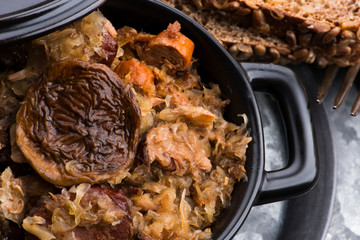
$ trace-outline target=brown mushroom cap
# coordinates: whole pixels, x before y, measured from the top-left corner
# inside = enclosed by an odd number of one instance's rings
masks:
[[[57,185],[68,186],[84,182],[93,183],[98,183],[107,181],[117,177],[131,164],[134,158],[138,142],[141,117],[139,106],[129,86],[125,84],[113,71],[103,64],[89,63],[76,60],[65,60],[51,67],[47,73],[43,75],[42,79],[31,87],[17,115],[17,124],[16,135],[17,143],[24,155],[35,170],[46,180]]]

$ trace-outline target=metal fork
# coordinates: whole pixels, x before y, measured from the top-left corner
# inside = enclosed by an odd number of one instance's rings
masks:
[[[333,109],[338,109],[343,102],[352,86],[358,72],[360,68],[360,64],[356,64],[348,68],[348,69],[339,90],[335,98],[333,105]],[[332,65],[327,68],[322,82],[318,92],[317,100],[320,104],[324,100],[337,74],[340,67],[335,65]],[[353,104],[350,115],[354,116],[358,115],[360,111],[360,90],[356,99]]]

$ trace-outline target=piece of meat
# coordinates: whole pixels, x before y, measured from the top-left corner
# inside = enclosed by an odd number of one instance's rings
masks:
[[[138,33],[137,30],[131,27],[126,26],[119,29],[118,28],[117,35],[117,39],[119,47],[123,49],[124,53],[122,57],[123,60],[130,60],[135,58],[139,58],[139,56],[143,55],[144,49],[152,37],[153,36],[147,33],[141,32]]]
[[[170,63],[175,69],[180,70],[184,70],[188,69],[191,65],[191,61],[194,48],[194,43],[188,38],[180,32],[181,25],[177,22],[172,23],[174,24],[169,24],[168,28],[156,36],[151,39],[147,45],[141,58],[150,65],[153,65],[159,67],[165,63]]]
[[[94,62],[98,62],[111,66],[111,64],[115,58],[117,53],[118,47],[116,39],[117,35],[117,34],[116,30],[109,20],[105,18],[104,28],[106,29],[105,33],[103,33],[103,37],[102,50],[103,55],[102,59],[99,55],[99,60]]]
[[[93,57],[93,61],[96,62],[102,63],[106,65],[110,66],[116,56],[118,47],[117,43],[114,37],[108,32],[104,34],[103,39],[102,47],[103,57],[98,56],[98,55],[95,57]]]
[[[141,121],[141,115],[138,103],[131,89],[109,68],[102,64],[90,63],[77,60],[65,60],[51,67],[41,80],[31,87],[17,115],[17,123],[16,136],[17,144],[33,168],[46,180],[56,185],[69,186],[84,182],[93,183],[110,182],[115,184],[122,180],[117,177],[128,168],[135,158],[139,136],[139,132]]]
[[[93,186],[88,193],[93,196],[105,194],[109,196],[112,201],[118,205],[118,207],[126,212],[126,214],[119,223],[114,225],[110,224],[105,225],[99,224],[96,226],[84,227],[80,227],[74,230],[76,239],[80,240],[84,240],[95,239],[93,240],[102,239],[106,240],[119,239],[132,239],[133,233],[133,224],[131,216],[131,207],[130,209],[131,202],[124,194],[120,189],[104,188],[97,186]],[[89,197],[89,201],[93,201],[93,199]],[[89,236],[94,236],[93,238],[89,238]]]
[[[58,223],[53,221],[59,219],[55,217],[63,217],[63,215],[55,215],[62,210],[62,214],[67,214],[71,217],[70,209],[63,209],[67,207],[58,203],[64,199],[69,197],[66,194],[70,192],[54,195],[52,198],[48,197],[40,201],[37,206],[33,209],[25,223],[25,228],[28,232],[27,240],[37,239],[43,235],[36,236],[30,233],[37,233],[37,228],[44,227],[43,233],[53,234],[56,239],[67,239],[67,237],[73,237],[70,239],[83,240],[103,240],[132,239],[133,233],[133,224],[130,209],[131,202],[120,189],[115,189],[108,187],[103,187],[96,185],[90,187],[82,197],[80,202],[80,206],[72,205],[77,209],[83,207],[89,209],[85,206],[93,206],[83,215],[90,214],[88,218],[81,218],[76,226],[65,231],[61,231],[61,228],[56,229]],[[27,220],[37,218],[43,220],[43,224],[37,225],[28,225]],[[106,218],[117,216],[113,222]],[[69,196],[76,197],[70,194]],[[76,202],[76,199],[71,201]]]
[[[168,106],[172,109],[173,109],[179,106],[184,106],[189,104],[189,102],[188,98],[183,92],[177,91],[173,91],[171,95],[170,106]]]
[[[146,141],[148,151],[148,155],[151,162],[157,161],[164,169],[171,170],[178,175],[183,175],[187,173],[190,173],[196,176],[200,170],[208,172],[212,169],[212,166],[209,158],[210,154],[210,144],[206,138],[202,139],[198,133],[190,128],[184,123],[178,122],[180,123],[166,124],[152,128],[147,134]]]
[[[119,76],[121,78],[125,80],[125,82],[130,84],[136,88],[137,89],[149,96],[154,96],[155,94],[154,75],[151,70],[141,63],[137,61],[132,60],[128,60],[126,61],[122,61],[116,66],[115,71]]]

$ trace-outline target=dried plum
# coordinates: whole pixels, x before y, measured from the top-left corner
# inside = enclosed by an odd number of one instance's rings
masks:
[[[52,66],[47,73],[43,75],[41,80],[36,83],[30,88],[17,116],[17,124],[16,135],[17,143],[31,165],[46,180],[57,185],[68,186],[84,182],[93,183],[107,182],[116,183],[121,180],[121,173],[131,164],[134,159],[139,137],[139,132],[141,117],[139,106],[130,87],[123,82],[112,70],[103,64],[89,63],[77,60],[66,60]]]

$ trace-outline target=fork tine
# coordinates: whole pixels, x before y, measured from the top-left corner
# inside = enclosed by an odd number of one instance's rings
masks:
[[[317,98],[317,102],[320,103],[324,100],[332,84],[339,69],[339,66],[335,65],[330,65],[326,70],[325,75],[323,79],[322,83],[319,89]]]
[[[357,116],[359,114],[360,108],[360,90],[358,94],[358,95],[352,107],[351,111],[351,115],[353,116]]]
[[[339,90],[334,102],[333,108],[336,109],[342,104],[350,89],[360,68],[360,64],[356,64],[356,65],[349,67],[349,69],[348,69],[345,77]]]

